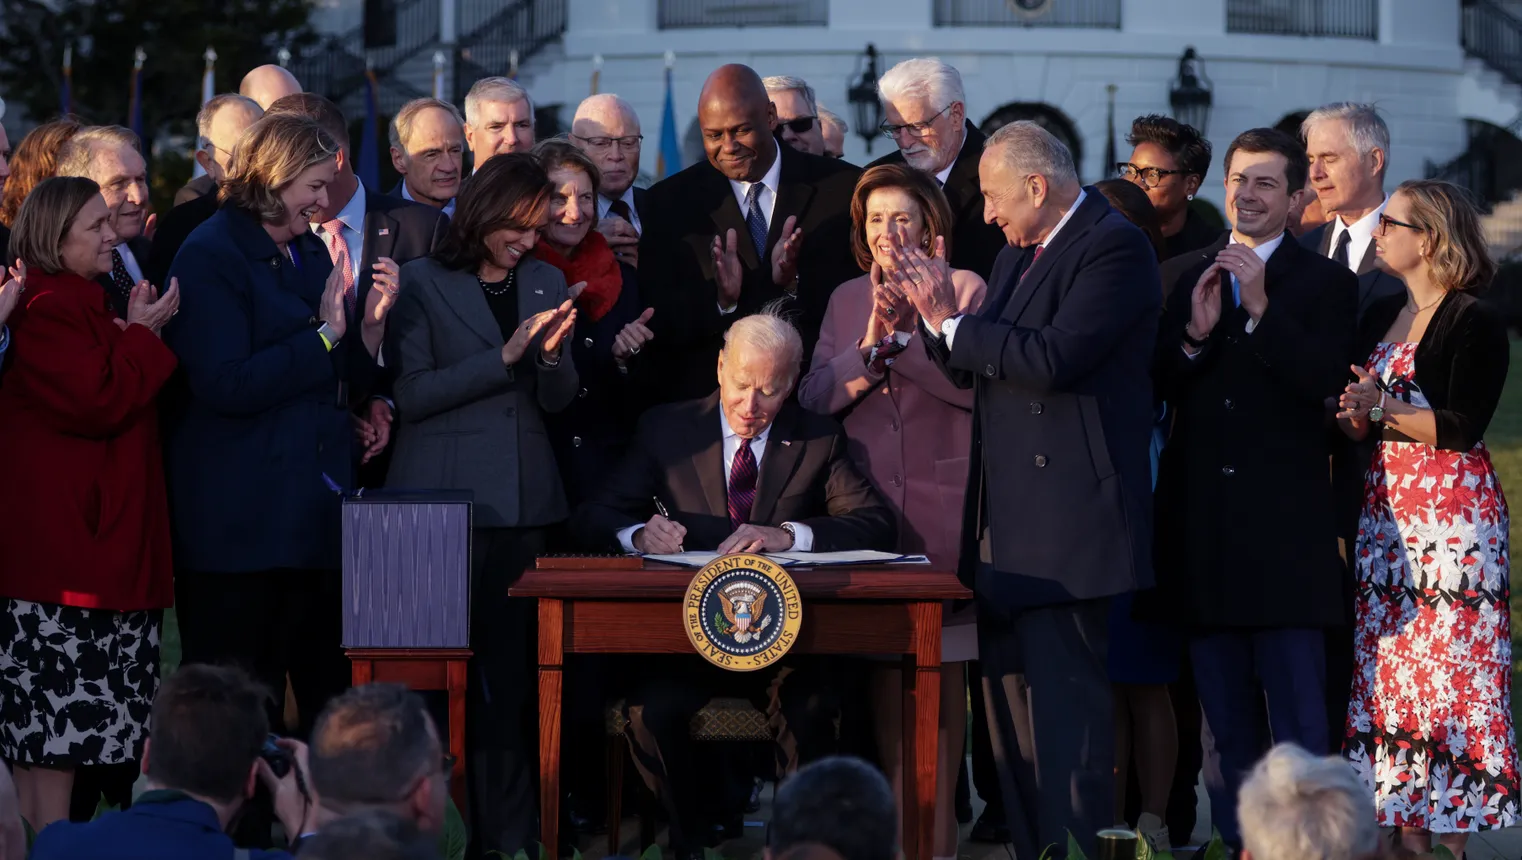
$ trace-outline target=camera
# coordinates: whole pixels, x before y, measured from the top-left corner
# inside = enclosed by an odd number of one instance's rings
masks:
[[[278,778],[283,778],[290,772],[292,765],[292,758],[291,753],[277,744],[278,735],[271,733],[266,738],[260,752],[260,757],[265,760],[274,775]]]

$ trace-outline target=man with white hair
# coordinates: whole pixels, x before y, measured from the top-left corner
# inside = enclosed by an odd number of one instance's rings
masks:
[[[763,79],[763,84],[776,111],[777,128],[784,143],[799,151],[813,155],[825,155],[825,148],[815,92],[803,79],[791,76],[768,76]]]
[[[273,64],[266,64],[255,68],[246,74],[240,85],[239,94],[249,98],[256,102],[262,110],[267,110],[270,104],[283,97],[302,92],[302,87],[294,76],[283,67]]]
[[[1244,845],[1240,860],[1351,860],[1377,852],[1381,846],[1372,793],[1345,759],[1337,756],[1318,757],[1291,743],[1279,744],[1255,765],[1242,787],[1237,811]]]
[[[960,72],[952,66],[933,58],[914,58],[897,64],[879,79],[878,89],[887,119],[881,128],[890,135],[899,149],[868,165],[903,163],[933,176],[945,192],[955,220],[950,243],[950,264],[955,268],[970,270],[988,281],[995,259],[1005,246],[1004,237],[994,224],[983,219],[984,199],[977,171],[986,138],[966,117],[965,96]]]
[[[419,98],[406,103],[397,113],[389,129],[390,150],[393,166],[403,179],[391,193],[403,199],[425,204],[452,216],[463,173],[463,119],[453,105],[433,98]]]
[[[535,143],[533,104],[527,90],[511,78],[495,76],[478,80],[466,95],[464,125],[465,141],[472,154],[472,169],[477,170],[494,155],[512,152],[528,152]]]
[[[824,154],[829,157],[839,159],[844,158],[844,148],[845,138],[849,130],[848,126],[844,119],[832,111],[820,106],[818,110],[825,150]]]
[[[119,242],[111,251],[112,271],[99,279],[119,317],[125,318],[128,298],[133,286],[144,279],[143,264],[149,259],[150,243],[143,235],[149,198],[145,161],[139,150],[140,143],[136,133],[119,126],[99,126],[82,129],[59,152],[56,175],[84,177],[96,182],[110,211],[109,223]]]
[[[1033,122],[1007,124],[988,139],[978,165],[986,219],[999,227],[1011,246],[999,254],[989,281],[989,299],[981,313],[961,314],[946,260],[907,248],[890,279],[917,308],[932,356],[953,383],[976,392],[974,432],[961,557],[963,581],[975,582],[982,681],[1006,813],[1017,857],[1038,857],[1048,844],[1066,845],[1070,833],[1092,857],[1096,831],[1113,823],[1113,709],[1106,663],[1109,597],[1151,586],[1152,481],[1148,447],[1153,421],[1151,362],[1163,292],[1151,240],[1094,190],[1081,187],[1068,148]]]
[[[570,138],[598,167],[600,175],[597,204],[598,214],[597,230],[605,237],[618,260],[638,268],[638,242],[642,227],[642,214],[646,191],[634,187],[640,164],[642,137],[639,119],[633,107],[625,100],[614,94],[597,94],[584,99],[575,112]]]
[[[890,508],[848,458],[844,430],[833,419],[803,410],[790,396],[801,371],[803,344],[799,332],[772,307],[738,320],[726,330],[717,363],[719,391],[703,399],[654,407],[642,416],[631,448],[598,497],[581,508],[571,522],[585,542],[642,553],[672,553],[684,548],[718,553],[892,549],[897,523]],[[689,732],[691,717],[715,694],[747,697],[762,705],[777,670],[735,674],[695,660],[679,658],[648,667],[649,677],[627,699],[631,748],[642,775],[671,815],[671,844],[678,858],[701,857],[716,802],[694,754]],[[781,751],[789,769],[833,752],[839,686],[825,681],[823,668],[805,660],[788,663],[794,670],[780,688],[780,706],[793,743]]]

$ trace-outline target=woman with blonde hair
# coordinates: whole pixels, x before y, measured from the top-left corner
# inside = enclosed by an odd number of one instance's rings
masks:
[[[1458,857],[1471,833],[1510,826],[1518,820],[1519,766],[1510,707],[1512,661],[1509,616],[1508,508],[1483,437],[1501,395],[1511,358],[1504,322],[1475,297],[1495,275],[1475,205],[1460,188],[1438,181],[1410,181],[1393,192],[1374,232],[1378,266],[1405,281],[1406,291],[1372,305],[1362,325],[1361,342],[1369,356],[1341,398],[1340,424],[1349,438],[1373,442],[1354,557],[1356,580],[1355,674],[1343,751],[1373,791],[1379,826],[1399,828],[1403,845],[1422,854],[1430,850],[1433,834]]]
[[[185,287],[185,300],[165,339],[179,357],[187,389],[170,433],[166,456],[175,539],[176,599],[185,662],[239,663],[270,690],[284,691],[288,672],[302,724],[309,727],[328,696],[347,686],[348,668],[340,647],[339,489],[351,486],[355,457],[341,341],[348,335],[343,276],[308,226],[312,215],[326,205],[326,186],[335,177],[337,145],[314,121],[288,114],[267,116],[250,126],[235,148],[221,192],[221,209],[188,237],[170,270]],[[271,725],[282,725],[281,709],[271,702]]]

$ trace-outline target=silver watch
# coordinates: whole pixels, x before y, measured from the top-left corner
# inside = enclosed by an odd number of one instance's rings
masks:
[[[328,322],[324,321],[318,326],[317,332],[336,348],[341,339],[341,336],[337,335],[332,327]]]
[[[797,541],[797,533],[794,524],[790,522],[786,522],[781,525],[780,528],[788,533],[792,539],[792,544],[789,549],[796,547]]]

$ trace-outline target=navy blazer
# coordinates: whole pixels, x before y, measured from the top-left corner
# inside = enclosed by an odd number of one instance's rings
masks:
[[[193,798],[164,803],[139,803],[124,811],[110,812],[90,822],[58,822],[44,829],[37,837],[29,856],[34,860],[202,860],[234,857],[235,846],[232,838],[224,832],[212,807]],[[248,850],[247,860],[290,860],[286,851]]]
[[[1111,596],[1152,585],[1152,486],[1149,447],[1154,417],[1149,368],[1163,296],[1155,251],[1146,236],[1090,186],[1086,198],[1037,259],[1033,249],[1007,248],[997,258],[989,282],[989,299],[981,313],[962,317],[948,351],[945,339],[925,338],[927,350],[957,386],[975,389],[974,431],[961,551],[964,580],[972,582],[985,521],[991,538],[992,572],[977,583],[983,605],[1003,610]]]
[[[192,233],[170,267],[182,286],[179,313],[165,333],[166,342],[177,353],[190,390],[182,412],[167,436],[166,457],[177,568],[200,572],[252,572],[279,568],[336,569],[339,564],[339,498],[328,483],[351,488],[353,464],[343,349],[328,351],[316,330],[319,301],[332,263],[319,238],[304,232],[291,243],[300,264],[287,260],[257,220],[235,206],[225,206]]]

